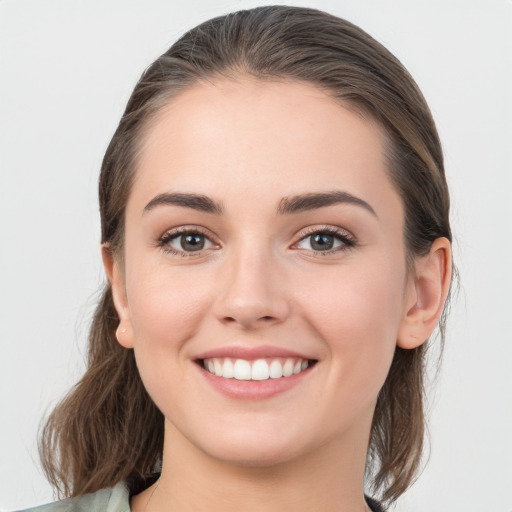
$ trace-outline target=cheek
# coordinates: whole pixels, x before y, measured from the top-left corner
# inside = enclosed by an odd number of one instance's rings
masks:
[[[127,285],[127,292],[132,324],[134,335],[140,345],[167,346],[171,345],[175,348],[179,348],[183,342],[192,337],[200,327],[200,319],[203,315],[209,301],[208,284],[193,274],[193,272],[159,269],[155,271],[151,269],[147,271],[139,267],[136,274],[132,273],[133,278]]]
[[[206,314],[210,300],[208,292],[208,285],[204,279],[194,278],[193,273],[159,266],[157,270],[140,264],[127,282],[127,291],[133,335],[135,340],[134,349],[138,368],[145,387],[159,409],[168,417],[182,417],[184,413],[183,395],[182,390],[189,389],[190,372],[186,370],[191,361],[187,357],[190,353],[190,340],[196,338],[201,329],[201,323]]]
[[[403,284],[405,272],[391,260],[379,259],[371,265],[349,266],[326,279],[315,281],[326,284],[303,290],[301,294],[304,314],[314,329],[324,341],[331,362],[332,374],[331,378],[336,381],[343,380],[347,391],[355,396],[361,397],[361,391],[367,389],[369,397],[374,395],[381,387],[387,375],[395,349],[403,302]]]
[[[375,262],[371,265],[353,265],[334,272],[329,275],[314,280],[315,286],[308,287],[302,290],[301,296],[304,309],[310,308],[321,321],[321,325],[333,332],[337,331],[340,335],[348,329],[352,332],[355,344],[357,339],[364,333],[374,332],[384,339],[396,333],[403,300],[403,292],[404,272],[400,271],[394,263],[380,260]]]

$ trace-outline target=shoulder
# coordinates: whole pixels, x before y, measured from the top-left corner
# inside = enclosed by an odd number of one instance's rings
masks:
[[[68,498],[57,502],[31,508],[21,512],[130,512],[129,495],[128,488],[124,482],[121,482],[114,487],[100,490],[94,493],[84,495],[72,498]]]

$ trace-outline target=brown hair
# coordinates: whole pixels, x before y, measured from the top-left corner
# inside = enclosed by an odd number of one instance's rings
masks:
[[[104,158],[99,184],[102,242],[109,244],[115,254],[121,254],[123,245],[124,212],[136,168],[143,130],[160,109],[181,90],[201,81],[220,76],[250,75],[260,79],[280,78],[308,82],[375,119],[383,126],[388,136],[387,160],[390,177],[402,199],[405,211],[405,240],[408,259],[427,253],[433,241],[439,237],[451,238],[449,219],[449,199],[439,138],[429,108],[414,81],[396,58],[361,29],[332,15],[313,9],[279,6],[268,6],[233,13],[207,21],[188,32],[146,70],[137,84]],[[92,321],[87,371],[81,380],[51,414],[42,433],[41,450],[43,466],[51,483],[63,494],[73,496],[97,490],[126,480],[139,487],[160,462],[163,444],[163,417],[146,392],[137,371],[133,351],[122,348],[115,337],[118,319],[108,284]],[[367,465],[367,478],[373,489],[387,503],[394,501],[411,485],[419,466],[424,436],[424,378],[427,343],[413,350],[396,349],[390,372],[378,398],[371,431]],[[444,338],[445,314],[440,321],[441,342]]]

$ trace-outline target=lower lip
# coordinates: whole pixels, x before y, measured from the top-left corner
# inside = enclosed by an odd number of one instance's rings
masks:
[[[284,392],[299,384],[303,379],[309,375],[313,367],[310,367],[300,373],[287,377],[283,377],[276,379],[269,379],[261,381],[229,379],[217,376],[207,371],[198,365],[198,368],[205,380],[215,389],[221,393],[229,397],[244,400],[257,400],[269,398]]]

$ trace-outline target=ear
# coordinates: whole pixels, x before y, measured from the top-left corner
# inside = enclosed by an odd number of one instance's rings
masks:
[[[119,325],[116,331],[116,337],[121,346],[127,348],[133,348],[133,331],[130,316],[130,312],[127,299],[124,275],[121,263],[114,255],[112,250],[109,244],[102,244],[102,256],[104,268],[112,289],[114,305],[120,321]]]
[[[415,260],[415,275],[410,276],[407,286],[403,312],[397,339],[397,346],[406,349],[412,349],[418,347],[428,339],[439,322],[450,287],[452,270],[452,263],[451,245],[448,239],[443,237],[435,240],[428,254]]]

